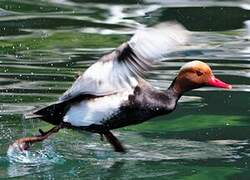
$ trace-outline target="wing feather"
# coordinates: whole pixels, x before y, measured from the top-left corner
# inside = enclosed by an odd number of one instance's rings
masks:
[[[133,89],[138,83],[138,79],[142,78],[146,71],[153,67],[154,63],[161,61],[164,56],[172,52],[177,50],[188,41],[190,32],[185,29],[182,25],[176,22],[165,22],[153,27],[141,29],[136,32],[129,41],[124,43],[112,52],[105,55],[85,71],[73,84],[71,88],[66,91],[60,99],[62,101],[68,100],[82,94],[90,94],[103,96],[104,95],[116,93],[125,90]]]

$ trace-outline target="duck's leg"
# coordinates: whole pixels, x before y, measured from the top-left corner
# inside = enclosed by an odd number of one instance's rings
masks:
[[[100,134],[100,140],[103,141],[104,141],[104,136],[101,132]]]
[[[112,145],[115,151],[118,152],[125,153],[126,151],[125,149],[119,140],[115,137],[111,131],[107,131],[103,132],[103,134],[106,138],[108,142]]]
[[[60,124],[56,126],[45,132],[40,129],[39,128],[40,135],[35,136],[31,137],[26,137],[18,139],[13,143],[13,145],[17,145],[20,149],[21,150],[27,150],[33,142],[34,143],[39,142],[44,140],[48,138],[51,134],[58,132],[62,127],[63,129],[63,124]]]

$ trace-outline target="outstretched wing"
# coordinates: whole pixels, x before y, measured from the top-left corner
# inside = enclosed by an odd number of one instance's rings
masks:
[[[189,35],[189,33],[183,26],[176,22],[165,22],[153,27],[141,29],[136,32],[129,41],[124,43],[110,53],[104,56],[86,70],[73,84],[71,88],[66,91],[60,99],[62,102],[73,98],[81,94],[89,94],[99,96],[116,93],[126,89],[130,89],[136,86],[139,78],[141,78],[146,71],[150,69],[155,62],[159,62],[167,54],[176,50],[187,42]]]

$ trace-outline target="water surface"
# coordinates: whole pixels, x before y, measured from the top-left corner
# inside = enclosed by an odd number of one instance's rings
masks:
[[[0,178],[7,178],[14,177],[35,179],[40,178],[50,179],[57,178],[112,179],[242,179],[249,179],[250,173],[250,134],[250,43],[247,30],[244,25],[250,18],[250,4],[246,1],[215,1],[183,0],[173,1],[153,0],[105,1],[93,0],[89,1],[69,0],[18,1],[10,0],[0,0],[0,145]],[[83,71],[104,54],[128,39],[138,27],[149,26],[168,20],[177,20],[195,34],[191,41],[193,49],[171,54],[160,67],[149,73],[148,80],[156,86],[162,89],[166,89],[174,78],[180,66],[189,61],[195,59],[202,60],[209,63],[217,76],[227,82],[233,84],[233,90],[227,91],[211,88],[204,88],[187,93],[181,100],[175,112],[169,115],[160,117],[139,125],[128,127],[113,131],[125,145],[128,150],[127,154],[115,153],[107,142],[101,142],[99,135],[69,130],[63,130],[42,143],[34,145],[31,151],[20,153],[8,148],[13,141],[18,138],[35,134],[39,128],[46,130],[53,126],[38,120],[23,120],[23,114],[37,107],[42,107],[55,101],[71,84],[78,73]]]

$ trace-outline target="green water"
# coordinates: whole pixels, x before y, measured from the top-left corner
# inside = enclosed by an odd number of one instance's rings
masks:
[[[250,19],[250,2],[246,0],[242,1],[162,0],[124,0],[114,1],[88,0],[84,1],[76,0],[22,0],[0,0],[0,153],[0,178],[35,179],[173,179],[193,179],[197,180],[216,179],[250,179],[250,44],[244,22]],[[38,120],[24,120],[21,115],[37,107],[42,107],[55,101],[71,84],[74,80],[74,76],[83,71],[103,54],[116,47],[131,36],[137,27],[156,24],[167,20],[177,20],[193,32],[194,36],[190,43],[195,47],[191,50],[172,54],[163,65],[150,73],[147,79],[153,84],[163,89],[168,87],[182,64],[194,59],[202,60],[210,64],[216,75],[223,80],[233,84],[233,89],[229,91],[220,90],[212,88],[204,88],[190,92],[182,98],[175,112],[167,116],[160,117],[136,126],[132,126],[113,131],[129,150],[127,154],[115,153],[107,142],[102,142],[98,135],[64,129],[42,143],[34,145],[30,152],[22,153],[8,150],[9,145],[18,138],[35,134],[39,128],[46,130],[53,126]]]

